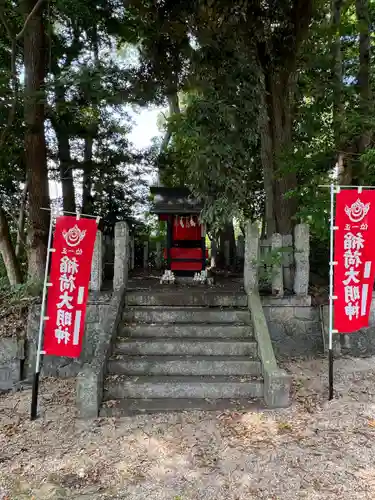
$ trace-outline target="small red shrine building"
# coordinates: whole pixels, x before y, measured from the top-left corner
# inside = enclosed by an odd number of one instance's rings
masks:
[[[190,191],[186,188],[151,187],[150,190],[153,197],[151,212],[159,216],[159,220],[167,222],[167,242],[165,250],[164,257],[167,263],[167,269],[180,276],[189,275],[205,270],[208,253],[206,249],[205,240],[206,234],[204,225],[200,224],[199,220],[199,216],[203,207],[199,202],[192,197]]]

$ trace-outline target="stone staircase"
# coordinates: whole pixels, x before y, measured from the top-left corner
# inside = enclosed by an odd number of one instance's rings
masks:
[[[192,409],[213,409],[247,407],[260,404],[263,394],[262,366],[257,353],[257,344],[254,337],[245,293],[220,292],[203,289],[168,290],[164,288],[162,291],[127,291],[127,302],[112,355],[108,362],[101,416],[117,416],[141,412],[168,411]]]

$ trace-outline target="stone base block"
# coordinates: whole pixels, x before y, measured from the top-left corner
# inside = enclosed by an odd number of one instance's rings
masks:
[[[0,391],[6,391],[11,389],[20,381],[21,377],[21,361],[16,359],[9,361],[4,365],[0,365]]]
[[[93,419],[98,417],[99,409],[102,399],[103,381],[100,371],[99,373],[87,366],[79,375],[76,388],[77,392],[76,398],[78,411],[79,411],[80,418],[87,419]]]
[[[12,389],[21,379],[21,361],[24,357],[24,341],[16,338],[2,338],[0,341],[0,391],[6,391]]]
[[[264,374],[264,399],[267,407],[272,408],[282,408],[290,406],[290,397],[291,377],[287,373],[282,370],[272,371],[274,372],[267,372],[265,369]]]

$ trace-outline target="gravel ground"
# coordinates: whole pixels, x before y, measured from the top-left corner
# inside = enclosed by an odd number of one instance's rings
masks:
[[[33,423],[29,421],[30,390],[0,396],[0,499],[14,500],[23,499],[45,500],[49,499],[90,500],[108,499],[167,500],[243,500],[261,499],[274,500],[375,499],[375,358],[361,359],[341,359],[335,363],[336,399],[327,403],[326,360],[293,363],[287,366],[294,376],[294,402],[291,408],[279,411],[243,413],[217,413],[199,412],[114,419],[98,419],[90,424],[77,420],[74,407],[74,380],[43,379],[41,387],[42,417]]]

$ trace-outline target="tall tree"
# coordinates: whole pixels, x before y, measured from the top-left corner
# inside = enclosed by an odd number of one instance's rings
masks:
[[[63,199],[62,200],[64,210],[70,212],[76,212],[75,189],[73,175],[74,166],[72,162],[70,141],[74,133],[74,116],[67,96],[72,77],[70,72],[73,62],[76,62],[84,46],[84,44],[80,36],[81,32],[79,25],[75,19],[60,19],[58,11],[54,13],[60,25],[66,28],[57,32],[55,25],[51,26],[50,39],[51,46],[50,59],[50,67],[53,79],[52,89],[54,96],[54,105],[48,108],[48,115],[56,135],[57,145],[57,157],[59,165],[59,179],[61,183]]]
[[[46,20],[44,16],[44,2],[40,0],[21,0],[21,6],[25,21],[24,36],[25,95],[24,108],[25,132],[25,151],[27,178],[29,189],[29,196],[28,241],[29,245],[28,258],[28,275],[31,280],[43,280],[47,248],[49,221],[49,213],[46,209],[50,206],[49,199],[48,178],[44,124],[45,118],[45,90],[44,86],[46,70],[46,41],[45,32]]]
[[[361,132],[358,141],[358,151],[361,155],[370,147],[373,133],[371,120],[374,108],[372,99],[371,80],[371,70],[370,72],[371,56],[370,27],[369,0],[356,0],[356,12],[359,37],[359,68],[358,72],[359,102],[359,109],[362,120]]]
[[[341,184],[346,185],[351,183],[351,174],[349,166],[345,164],[345,156],[344,152],[345,146],[343,142],[343,133],[345,125],[345,110],[344,103],[343,80],[341,37],[341,20],[343,4],[343,0],[332,0],[332,11],[331,15],[332,23],[332,79],[333,101],[333,126],[335,142],[336,156],[336,160]]]
[[[60,81],[55,81],[55,107],[56,113],[51,113],[51,121],[55,131],[57,140],[60,180],[62,188],[63,204],[64,211],[71,212],[76,212],[75,189],[73,175],[73,164],[71,156],[70,142],[71,132],[69,128],[69,114],[67,110],[66,91],[64,84]]]
[[[11,286],[13,286],[21,283],[22,279],[19,263],[16,256],[14,247],[11,240],[8,222],[6,214],[2,207],[0,205],[0,254],[3,260],[6,269],[9,282]]]
[[[283,151],[291,148],[294,104],[294,99],[298,77],[298,65],[301,46],[307,36],[312,14],[313,0],[295,0],[291,2],[259,2],[252,21],[253,26],[258,25],[257,55],[260,63],[261,89],[260,135],[261,145],[261,154],[265,186],[267,233],[271,234],[276,231],[282,233],[290,233],[295,219],[297,209],[296,200],[287,194],[297,187],[296,171],[286,172],[281,171],[278,159]]]

